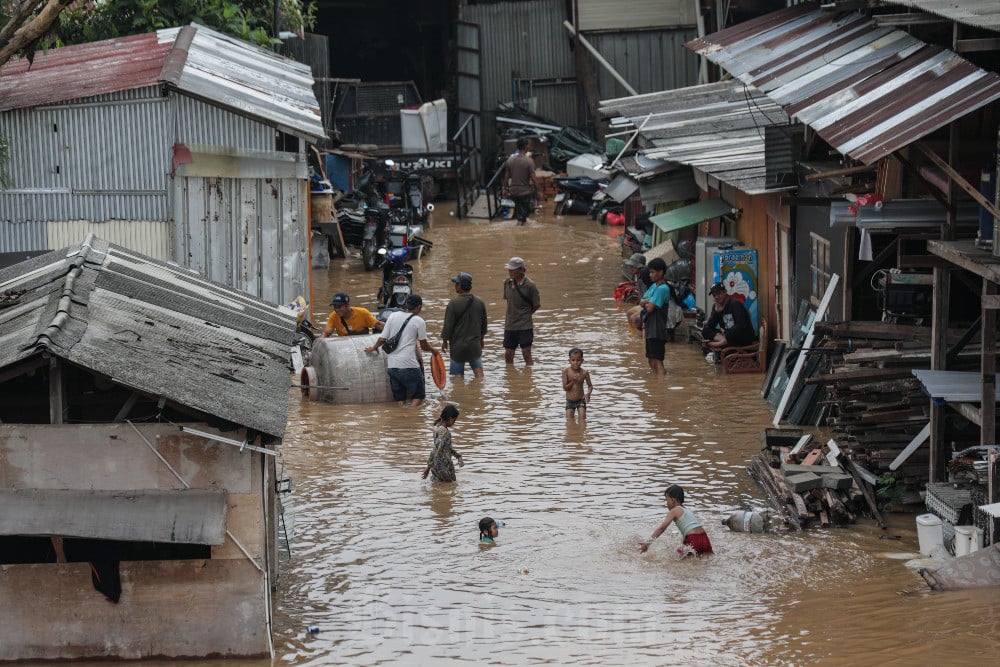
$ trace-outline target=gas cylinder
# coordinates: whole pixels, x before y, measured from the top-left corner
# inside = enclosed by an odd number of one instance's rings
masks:
[[[735,532],[765,533],[770,532],[776,521],[775,513],[767,509],[740,509],[732,512],[727,518],[722,520],[722,524],[728,527]]]

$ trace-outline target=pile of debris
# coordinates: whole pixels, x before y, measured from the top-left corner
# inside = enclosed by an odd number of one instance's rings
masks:
[[[812,436],[796,429],[766,429],[762,434],[762,454],[752,457],[749,472],[766,494],[769,502],[781,515],[784,522],[795,529],[803,529],[813,525],[826,526],[846,525],[854,522],[857,516],[867,511],[880,525],[884,525],[876,503],[873,486],[858,467],[846,457],[832,439],[825,448],[812,440]]]

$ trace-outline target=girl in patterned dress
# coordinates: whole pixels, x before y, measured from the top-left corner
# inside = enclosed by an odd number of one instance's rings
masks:
[[[439,418],[435,421],[434,436],[434,446],[428,458],[427,464],[422,474],[422,478],[426,479],[431,472],[435,480],[443,482],[456,482],[455,470],[452,461],[453,457],[457,459],[459,467],[465,466],[462,455],[453,449],[450,430],[459,416],[459,410],[453,405],[449,404],[444,407]]]

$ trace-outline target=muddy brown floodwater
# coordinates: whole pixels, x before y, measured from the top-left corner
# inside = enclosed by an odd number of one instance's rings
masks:
[[[490,313],[484,381],[450,381],[442,393],[430,384],[428,403],[416,410],[390,404],[341,406],[307,402],[294,390],[280,464],[293,481],[296,510],[292,557],[282,563],[281,586],[274,598],[276,665],[487,664],[716,665],[993,664],[1000,652],[1000,596],[997,589],[935,594],[894,555],[918,550],[913,515],[892,515],[885,533],[866,519],[851,527],[777,535],[733,533],[719,523],[739,502],[762,497],[745,469],[774,413],[759,394],[761,375],[724,376],[690,344],[668,344],[665,379],[648,375],[641,340],[629,335],[621,307],[612,300],[612,288],[622,280],[619,246],[612,231],[584,217],[546,218],[519,228],[508,222],[459,222],[440,208],[428,236],[436,245],[415,263],[415,291],[423,296],[430,341],[438,347],[445,306],[454,291],[448,277],[467,270]],[[536,316],[535,367],[505,367],[501,354],[504,264],[511,255],[523,256],[542,296]],[[671,529],[643,555],[637,549],[666,513],[662,492],[670,482],[684,486],[687,505],[703,520],[715,549],[714,557],[680,560],[674,550],[682,539]],[[372,306],[380,274],[364,272],[359,258],[335,259],[329,271],[314,271],[314,321],[321,322],[334,291],[349,291],[355,304]],[[446,400],[462,410],[452,435],[466,462],[453,486],[419,478],[432,442],[432,422]],[[560,374],[574,345],[582,348],[595,385],[586,428],[566,423]],[[486,514],[507,523],[493,548],[479,547],[477,521]]]

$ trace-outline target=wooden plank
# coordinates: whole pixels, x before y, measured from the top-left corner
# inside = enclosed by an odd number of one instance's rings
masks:
[[[931,429],[931,425],[929,422],[911,441],[895,459],[889,466],[889,469],[894,471],[908,459],[918,447],[930,438]]]
[[[982,341],[981,376],[981,420],[980,429],[981,435],[980,444],[991,444],[996,443],[996,402],[988,399],[992,396],[998,396],[996,380],[996,342],[997,310],[986,306],[986,301],[998,299],[998,284],[983,280],[983,298],[981,339]]]
[[[997,209],[993,202],[989,200],[979,192],[978,188],[972,185],[946,161],[935,153],[931,148],[922,141],[912,143],[913,146],[931,160],[934,164],[948,175],[952,182],[964,191],[992,215],[997,218],[1000,218],[1000,209]]]
[[[1000,283],[1000,257],[994,256],[991,252],[976,248],[972,239],[955,241],[928,241],[927,245],[930,252],[943,257],[955,265],[971,272],[994,283]]]
[[[783,419],[806,359],[806,351],[813,347],[814,331],[816,323],[822,320],[826,313],[840,279],[840,275],[833,273],[824,296],[810,325],[809,330],[786,386],[780,402],[776,409],[773,421],[774,426],[778,426]]]
[[[264,530],[261,498],[259,494],[228,494],[227,521],[226,528],[255,558],[259,559],[263,558]],[[228,535],[220,546],[212,546],[211,559],[241,559],[246,557],[243,553]]]
[[[184,658],[215,657],[268,657],[268,609],[264,577],[248,561],[244,560],[124,561],[120,568],[122,595],[118,604],[107,603],[91,584],[90,566],[86,563],[14,565],[0,565],[0,597],[4,602],[4,613],[0,615],[0,660],[138,659],[154,657]]]
[[[200,544],[222,544],[226,521],[226,492],[222,490],[169,490],[119,491],[45,490],[29,489],[25,490],[0,490],[0,535],[58,536],[131,541]]]
[[[0,460],[7,464],[0,466],[0,488],[17,489],[79,489],[90,490],[158,489],[182,488],[181,484],[128,424],[85,424],[63,425],[28,424],[2,424],[0,428]],[[252,458],[258,455],[181,432],[170,424],[135,424],[177,472],[194,488],[221,488],[233,493],[251,493]],[[223,434],[238,439],[243,431]],[[198,424],[205,431],[218,431],[204,424]]]

